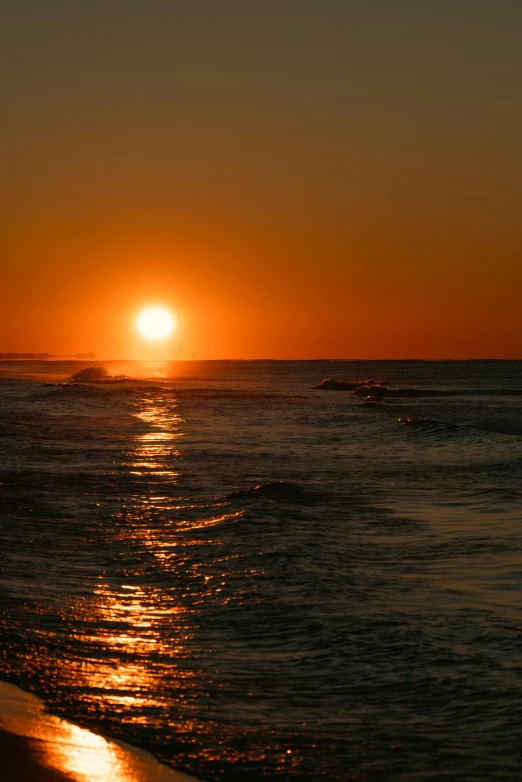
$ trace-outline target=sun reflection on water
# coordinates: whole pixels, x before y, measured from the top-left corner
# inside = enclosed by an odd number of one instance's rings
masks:
[[[222,760],[259,759],[264,751],[251,737],[242,750],[232,747],[238,736],[228,736],[224,725],[218,728],[209,716],[209,694],[219,691],[219,674],[212,662],[213,641],[205,638],[202,621],[206,611],[226,607],[231,598],[226,590],[231,571],[229,564],[237,555],[227,549],[226,540],[214,530],[234,524],[246,511],[231,508],[225,501],[195,501],[179,485],[181,465],[179,445],[184,426],[172,390],[148,390],[132,398],[132,438],[121,448],[119,462],[109,485],[117,499],[103,516],[103,507],[94,532],[104,544],[95,548],[96,574],[56,611],[61,621],[53,657],[48,658],[57,688],[76,692],[75,709],[85,724],[109,724],[123,735],[127,726],[136,726],[136,733],[154,748],[157,735],[172,741],[179,765],[190,765],[187,760]],[[104,740],[87,732],[68,732],[61,746],[60,767],[76,774],[89,767],[90,782],[112,779],[134,782]],[[92,752],[91,767],[85,766],[85,753]],[[215,741],[218,731],[221,736],[218,747]]]

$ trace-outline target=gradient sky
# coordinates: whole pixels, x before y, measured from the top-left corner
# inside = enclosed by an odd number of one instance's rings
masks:
[[[0,0],[0,62],[2,75],[0,264],[0,351],[93,352],[105,358],[148,356],[147,348],[132,327],[139,307],[159,303],[175,309],[181,326],[175,338],[161,348],[167,358],[281,358],[522,357],[522,2],[516,0],[12,0]]]

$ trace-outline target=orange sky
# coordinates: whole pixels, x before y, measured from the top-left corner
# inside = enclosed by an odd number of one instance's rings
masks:
[[[21,0],[7,12],[0,39],[3,72],[9,72],[2,130],[0,351],[94,352],[101,358],[161,356],[175,358],[423,358],[522,357],[522,244],[521,63],[518,38],[522,27],[522,6],[505,0],[448,2],[311,2],[250,4],[199,0],[182,11],[163,0],[93,3]],[[132,326],[137,311],[150,303],[175,309],[180,324],[174,339],[150,349]]]

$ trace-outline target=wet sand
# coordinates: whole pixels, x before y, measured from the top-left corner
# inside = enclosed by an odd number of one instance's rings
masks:
[[[119,741],[109,740],[47,713],[41,700],[12,685],[0,681],[0,767],[3,779],[10,782],[116,782],[197,782],[193,778],[162,765],[150,754]]]

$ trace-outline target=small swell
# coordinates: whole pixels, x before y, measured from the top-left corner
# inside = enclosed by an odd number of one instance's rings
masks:
[[[411,427],[428,431],[446,432],[459,430],[462,434],[466,433],[470,434],[480,432],[491,434],[514,436],[518,436],[522,435],[522,426],[519,421],[518,425],[507,423],[504,425],[484,422],[476,423],[467,423],[457,424],[426,418],[417,418],[408,416],[398,418],[397,422],[403,426]]]
[[[406,388],[392,389],[381,384],[381,385],[370,386],[368,385],[360,386],[353,391],[354,395],[361,396],[372,399],[395,398],[408,398],[429,397],[445,395],[444,391],[432,389]]]
[[[388,385],[379,384],[375,385],[362,385],[357,387],[352,393],[357,396],[363,396],[367,398],[375,400],[391,398],[412,398],[435,397],[466,396],[517,396],[522,394],[522,390],[516,389],[463,389],[445,390],[429,388],[417,388],[413,387],[397,388],[389,388]]]
[[[350,391],[357,396],[363,396],[370,400],[378,400],[386,398],[413,398],[429,396],[437,396],[446,395],[447,392],[435,389],[401,388],[394,389],[389,387],[389,382],[375,379],[369,379],[358,381],[347,381],[327,378],[311,388],[317,390],[327,390]]]
[[[277,501],[309,501],[317,497],[317,493],[309,489],[305,489],[294,483],[283,481],[274,481],[263,484],[260,484],[252,488],[235,491],[227,495],[224,499],[229,500],[240,498],[248,498],[259,497],[266,498]]]
[[[466,388],[444,389],[409,387],[390,388],[389,382],[373,379],[359,381],[347,380],[339,380],[331,378],[327,378],[311,388],[318,390],[327,390],[350,391],[355,395],[374,401],[397,398],[410,398],[460,396],[492,396],[496,397],[509,396],[522,396],[522,389],[514,388]]]
[[[53,388],[59,390],[60,393],[65,391],[79,396],[92,394],[101,391],[101,389],[98,384],[94,385],[90,383],[59,383],[45,382],[42,386]]]
[[[95,381],[55,383],[51,382],[46,382],[42,384],[45,387],[52,388],[55,393],[65,393],[80,397],[84,396],[87,397],[110,390],[111,394],[122,394],[125,396],[143,392],[152,393],[173,393],[171,390],[161,386],[150,384],[146,381],[135,380],[132,378],[116,378],[104,380]]]
[[[522,436],[522,421],[519,419],[515,420],[489,421],[481,421],[474,426],[481,431],[493,434],[503,435],[516,437],[517,436]]]
[[[419,428],[435,431],[447,431],[459,428],[456,424],[449,423],[427,418],[401,417],[396,420],[401,425],[410,427]]]
[[[385,381],[380,381],[372,379],[368,379],[359,381],[350,381],[338,380],[330,378],[327,378],[311,388],[318,390],[341,390],[354,391],[360,387],[369,388],[380,387],[387,388],[389,384]]]
[[[498,388],[490,389],[477,388],[473,389],[462,389],[449,392],[446,394],[468,396],[522,396],[522,389],[514,388]]]

